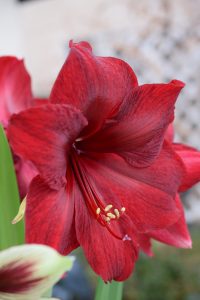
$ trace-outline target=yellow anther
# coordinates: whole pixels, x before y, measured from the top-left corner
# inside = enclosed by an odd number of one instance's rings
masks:
[[[119,210],[118,209],[114,209],[114,212],[117,218],[121,217],[120,216]]]
[[[125,206],[124,208],[123,206],[121,209],[121,212],[125,212],[126,210]]]
[[[105,207],[105,212],[109,211],[109,210],[114,206],[110,204]]]
[[[107,213],[107,216],[111,219],[115,219],[117,217],[112,213]]]
[[[105,217],[105,221],[108,222],[110,222],[111,218],[110,220],[110,217]]]
[[[21,203],[17,214],[15,218],[13,219],[12,224],[16,224],[17,223],[21,220],[23,219],[25,213],[26,207],[26,196]]]
[[[96,210],[96,214],[99,215],[101,211],[102,210],[98,207]]]

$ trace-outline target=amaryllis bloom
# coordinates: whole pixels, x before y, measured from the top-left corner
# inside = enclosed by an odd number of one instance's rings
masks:
[[[36,300],[41,299],[41,296],[58,281],[65,272],[70,270],[73,264],[74,258],[61,256],[60,254],[50,247],[42,245],[31,245],[16,246],[0,252],[0,300]]]
[[[30,107],[34,106],[35,102],[32,95],[31,88],[31,82],[30,77],[28,73],[25,68],[23,61],[11,56],[6,56],[4,57],[0,57],[0,122],[3,126],[6,131],[10,118],[13,113],[17,113]],[[33,177],[37,174],[31,162],[22,160],[20,156],[18,156],[13,153],[13,156],[15,165],[15,169],[17,176],[19,189],[21,198],[25,196],[27,192],[28,186]]]
[[[149,255],[153,255],[151,248],[151,239],[154,239],[166,244],[177,247],[182,248],[191,248],[192,244],[191,238],[188,230],[185,218],[184,211],[179,194],[177,192],[176,197],[177,208],[178,206],[181,213],[180,217],[176,223],[162,230],[153,231],[146,234],[140,235],[140,245],[143,251]],[[200,152],[193,148],[183,144],[173,143],[174,132],[171,124],[166,132],[165,139],[170,142],[173,149],[180,157],[185,167],[185,171],[178,192],[184,192],[200,181]]]
[[[180,218],[181,212],[175,200],[176,193],[182,181],[184,166],[181,159],[175,152],[169,142],[164,141],[165,133],[174,116],[174,105],[179,94],[184,85],[181,81],[173,80],[166,84],[147,84],[139,86],[133,70],[122,60],[110,57],[94,57],[90,44],[84,42],[76,44],[70,41],[70,53],[55,82],[50,97],[50,103],[39,107],[31,108],[12,117],[7,133],[14,151],[25,159],[30,160],[37,168],[39,174],[31,183],[27,198],[26,221],[26,240],[30,243],[34,242],[47,244],[66,254],[81,245],[85,254],[94,271],[106,281],[114,279],[119,281],[124,280],[131,274],[138,255],[139,243],[139,234],[164,229],[172,225]]]

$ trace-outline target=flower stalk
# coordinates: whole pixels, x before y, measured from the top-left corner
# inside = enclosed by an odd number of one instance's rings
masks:
[[[109,300],[111,299],[120,300],[122,299],[123,289],[123,282],[118,282],[114,281],[111,283],[104,283],[100,277],[98,280],[98,283],[96,291],[95,300]]]

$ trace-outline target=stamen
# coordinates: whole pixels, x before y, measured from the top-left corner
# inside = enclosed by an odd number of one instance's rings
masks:
[[[105,221],[108,222],[110,222],[111,218],[110,220],[110,217],[105,217]]]
[[[101,211],[102,210],[98,207],[96,210],[96,214],[99,215]]]
[[[124,237],[117,234],[112,230],[111,221],[117,221],[120,217],[120,211],[116,208],[114,208],[112,204],[105,205],[104,199],[102,199],[98,192],[94,187],[90,178],[87,173],[87,171],[82,163],[82,159],[81,155],[78,155],[76,147],[74,147],[71,157],[71,161],[70,161],[72,169],[80,188],[84,196],[85,202],[88,208],[99,223],[104,227],[106,227],[109,232],[116,238],[122,241]],[[125,210],[125,206],[120,209],[123,213]]]
[[[114,209],[114,212],[117,218],[121,217],[120,216],[119,210],[118,209]]]
[[[117,217],[112,213],[107,213],[107,216],[112,219],[115,219]]]
[[[105,210],[105,212],[109,211],[113,206],[114,205],[110,204],[106,206],[104,210]]]
[[[22,220],[24,216],[26,208],[26,196],[21,203],[17,214],[15,218],[12,220],[12,224],[15,224]]]

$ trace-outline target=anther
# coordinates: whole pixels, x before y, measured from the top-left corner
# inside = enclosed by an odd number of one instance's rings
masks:
[[[107,213],[107,216],[111,219],[115,219],[117,217],[112,213]]]
[[[121,217],[120,216],[119,210],[118,209],[114,209],[114,212],[117,218]]]
[[[102,210],[98,207],[96,210],[96,214],[99,215],[101,211]]]
[[[26,208],[26,196],[21,203],[19,209],[19,210],[16,216],[12,221],[12,224],[16,224],[17,223],[21,220],[22,220],[25,214]]]
[[[106,206],[104,210],[105,210],[106,213],[108,211],[114,206],[110,204]]]
[[[108,222],[110,222],[111,218],[110,220],[110,217],[105,217],[105,221]]]
[[[126,210],[125,206],[124,208],[123,206],[121,209],[121,212],[125,212]]]

